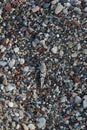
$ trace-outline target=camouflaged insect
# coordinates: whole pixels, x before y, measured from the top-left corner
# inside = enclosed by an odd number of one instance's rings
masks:
[[[42,62],[40,68],[40,78],[41,86],[42,88],[44,84],[44,80],[46,76],[46,67],[45,63]]]

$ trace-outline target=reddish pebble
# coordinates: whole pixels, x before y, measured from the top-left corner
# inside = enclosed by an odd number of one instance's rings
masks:
[[[6,11],[10,12],[12,10],[11,3],[9,1],[6,5],[5,10],[6,8]]]
[[[75,82],[77,83],[80,82],[80,78],[77,76],[73,76],[74,83]]]

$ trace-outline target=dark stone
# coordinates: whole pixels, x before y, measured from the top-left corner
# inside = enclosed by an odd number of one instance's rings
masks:
[[[0,76],[0,84],[2,84],[4,79],[3,76]]]

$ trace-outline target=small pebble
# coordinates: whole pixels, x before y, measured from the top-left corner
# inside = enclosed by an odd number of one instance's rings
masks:
[[[37,123],[38,128],[45,128],[46,124],[46,119],[44,118],[39,118],[38,121],[38,125]]]
[[[55,46],[51,49],[52,53],[56,54],[58,49],[57,46]]]
[[[4,61],[0,61],[0,66],[4,66],[3,67],[8,63]]]
[[[1,74],[0,79],[0,84],[4,84],[3,83],[4,78]]]
[[[85,11],[87,14],[87,7],[85,7],[84,9],[84,13]]]
[[[9,101],[8,106],[12,108],[14,105],[14,103],[13,102],[10,102]]]
[[[74,4],[79,1],[77,0],[70,0],[71,3]]]
[[[65,5],[66,7],[70,7],[71,5],[68,1]]]
[[[61,103],[63,103],[67,101],[67,97],[65,96],[64,95],[61,99]]]
[[[84,95],[83,99],[84,98],[86,101],[87,99],[87,95]]]
[[[28,126],[26,124],[22,124],[23,128],[23,130],[29,130]]]
[[[53,0],[52,3],[53,5],[59,2],[59,0]]]
[[[59,14],[64,8],[61,4],[57,6],[55,10],[55,14]]]
[[[20,129],[20,125],[18,124],[17,123],[16,129],[19,130]]]
[[[74,101],[75,101],[76,104],[80,104],[82,100],[79,96],[76,96]]]
[[[38,6],[34,6],[36,7],[32,8],[32,12],[34,12],[34,13],[39,11],[40,9],[40,7]]]
[[[15,128],[16,127],[16,123],[14,122],[12,122],[12,127]]]
[[[29,67],[27,66],[25,66],[23,70],[26,74],[29,70]]]
[[[87,54],[87,49],[84,49],[83,52],[86,56]]]
[[[19,52],[19,48],[17,46],[15,49],[14,47],[14,52],[17,53]]]
[[[5,75],[4,76],[3,85],[7,85],[7,79]]]
[[[78,52],[77,54],[76,52],[72,54],[72,58],[76,58],[78,54]]]
[[[2,53],[6,51],[6,47],[2,45],[0,48]]]
[[[59,53],[62,58],[64,54],[63,50],[60,50],[60,53]]]
[[[20,58],[19,61],[21,65],[25,63],[25,60],[22,58]]]
[[[15,64],[15,59],[11,59],[13,60],[10,60],[9,64],[10,68],[14,68],[13,67]]]
[[[86,109],[87,107],[87,100],[84,100],[83,103],[83,108]]]
[[[46,76],[46,69],[47,71],[46,66],[44,62],[42,62],[40,68],[40,75],[41,79],[40,77],[41,85],[42,88],[44,84],[44,80]]]
[[[76,7],[75,6],[74,10],[77,14],[81,14],[82,13],[80,8]]]
[[[81,48],[81,44],[79,42],[77,45],[77,49],[80,50]]]
[[[17,87],[13,84],[8,84],[6,87],[7,92],[8,91],[11,91],[15,89]]]
[[[35,130],[35,128],[36,128],[34,124],[29,124],[29,126],[28,124],[29,130]]]

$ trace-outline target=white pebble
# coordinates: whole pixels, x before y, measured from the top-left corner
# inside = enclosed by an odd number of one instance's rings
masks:
[[[13,102],[9,102],[8,105],[8,106],[12,108],[14,106]]]
[[[59,53],[61,57],[63,57],[64,53],[61,49],[60,52],[61,53]]]
[[[35,128],[36,128],[34,124],[29,124],[28,126],[30,130],[35,130]]]
[[[21,65],[25,63],[25,60],[22,58],[20,58],[19,61]]]
[[[51,49],[52,53],[56,54],[58,49],[57,46],[55,46]]]
[[[81,48],[81,44],[79,44],[81,43],[77,44],[77,49],[80,50]]]
[[[59,39],[60,35],[59,34],[56,35]]]
[[[13,59],[9,62],[9,65],[12,69],[15,64],[15,59]]]
[[[2,45],[0,45],[0,49],[2,53],[3,52],[6,50],[6,47]]]
[[[17,46],[15,49],[14,47],[14,52],[17,53],[19,52],[19,48]]]

